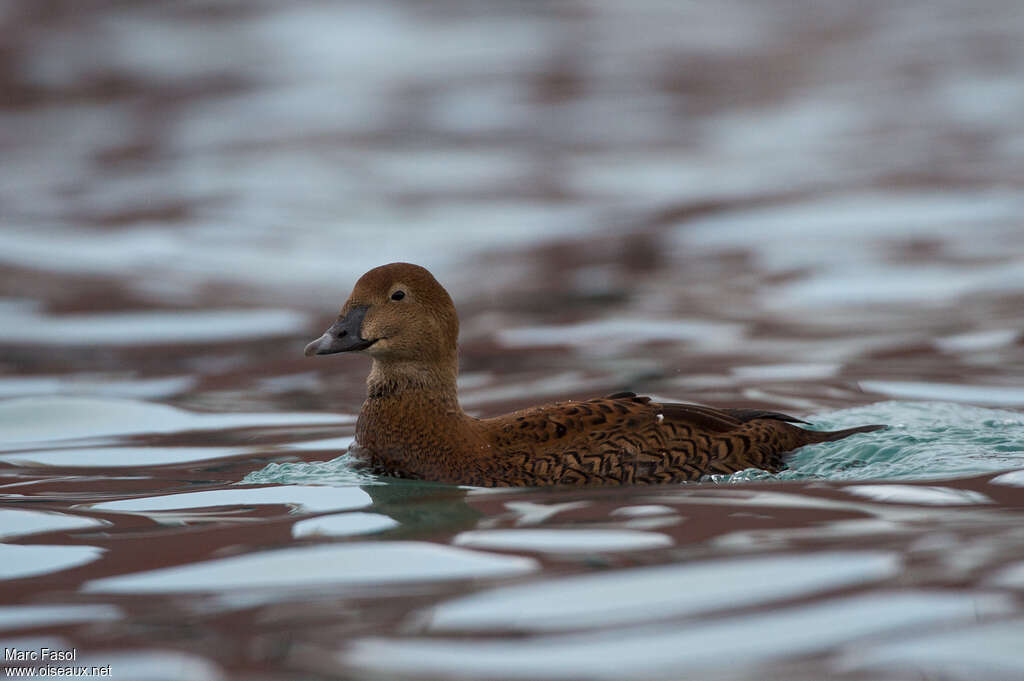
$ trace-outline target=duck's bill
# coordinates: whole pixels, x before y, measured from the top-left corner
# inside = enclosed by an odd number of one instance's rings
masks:
[[[371,346],[377,339],[369,340],[362,338],[360,332],[362,323],[367,307],[354,307],[345,316],[338,319],[323,335],[306,346],[304,352],[304,356],[333,354],[337,353],[359,351]]]
[[[339,338],[328,332],[319,338],[313,341],[306,346],[304,352],[305,356],[334,354],[336,353],[358,351],[369,347],[376,341],[347,337]]]

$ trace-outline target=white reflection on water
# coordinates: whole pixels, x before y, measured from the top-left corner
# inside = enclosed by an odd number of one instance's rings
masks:
[[[991,481],[992,483],[1015,486],[1024,487],[1024,470],[1017,470],[1008,472],[995,477]]]
[[[101,604],[90,604],[86,605],[22,605],[0,606],[0,630],[24,629],[45,626],[63,625],[72,623],[114,621],[120,619],[123,615],[121,609],[113,605]]]
[[[35,346],[60,345],[88,346],[98,344],[108,346],[134,346],[237,341],[241,339],[287,336],[304,330],[310,321],[307,315],[293,310],[277,309],[228,309],[174,310],[103,313],[79,313],[54,316],[41,313],[34,304],[14,305],[9,304],[0,309],[4,322],[0,327],[0,342]]]
[[[16,465],[33,466],[105,468],[156,466],[209,460],[239,455],[251,450],[240,448],[214,447],[169,447],[147,446],[143,447],[69,447],[63,448],[0,454],[0,461]]]
[[[453,539],[453,544],[490,549],[535,551],[551,553],[576,553],[642,550],[667,547],[673,544],[672,538],[664,534],[631,530],[585,529],[502,529],[498,530],[474,530],[460,533]]]
[[[524,501],[505,502],[505,508],[517,515],[515,526],[521,526],[538,525],[546,522],[563,512],[584,508],[588,506],[588,502],[582,501],[571,501],[559,503],[543,503]]]
[[[865,380],[860,382],[861,388],[867,391],[904,399],[939,400],[1007,407],[1024,406],[1024,388],[1014,386],[970,385],[908,381]]]
[[[354,420],[351,416],[334,414],[286,412],[268,413],[204,413],[192,412],[166,405],[138,401],[93,397],[41,396],[0,400],[0,425],[3,429],[0,445],[8,449],[30,442],[46,442],[76,438],[147,433],[167,433],[198,430],[291,425],[348,423]]]
[[[642,517],[676,515],[677,511],[667,506],[650,504],[638,505],[620,507],[610,512],[609,516]]]
[[[991,504],[993,500],[978,491],[944,487],[889,484],[890,485],[852,485],[842,488],[845,492],[883,502],[890,503],[949,506]]]
[[[19,397],[39,395],[88,395],[108,397],[146,399],[165,398],[183,393],[194,387],[198,380],[196,376],[174,376],[148,379],[130,378],[120,375],[80,374],[69,376],[14,376],[0,377],[0,397]]]
[[[424,265],[436,273],[458,275],[460,262],[489,250],[523,247],[558,236],[589,232],[597,217],[592,209],[576,206],[548,206],[508,200],[464,200],[413,211],[394,205],[350,205],[338,216],[314,215],[298,222],[294,214],[283,210],[277,221],[269,222],[265,216],[251,219],[242,235],[215,223],[185,226],[151,227],[136,232],[106,231],[83,234],[75,228],[0,230],[0,261],[64,274],[87,273],[144,280],[139,286],[157,299],[184,303],[192,302],[204,281],[239,284],[263,290],[260,298],[295,301],[323,288],[324,282],[347,281],[349,285],[370,267],[392,261],[409,261]],[[90,319],[101,325],[94,333],[104,342],[119,342],[118,328],[139,328],[144,335],[152,334],[153,322],[167,323],[173,333],[174,319],[162,313],[75,316],[70,321],[42,316],[30,310],[7,310],[3,313],[42,331],[67,331]],[[238,319],[233,326],[250,325],[260,335],[283,335],[305,325],[306,315],[286,310],[253,311],[251,317],[243,310],[224,311]],[[191,313],[186,312],[177,332],[185,341],[224,339],[230,326],[213,323],[207,332],[187,325]],[[279,192],[278,177],[288,176],[269,174],[266,165],[254,164],[264,182],[269,178]],[[17,330],[7,330],[10,339],[28,342]],[[281,241],[281,223],[289,224],[289,240]],[[345,294],[344,284],[332,289],[339,302]],[[235,177],[245,169],[232,162],[230,176]],[[333,177],[333,168],[324,168],[325,176]],[[301,177],[308,178],[309,167],[301,169]],[[343,242],[344,258],[338,255]]]
[[[444,603],[432,610],[428,617],[430,628],[438,630],[496,630],[552,631],[640,623],[662,618],[688,616],[716,609],[742,608],[770,601],[786,599],[883,579],[898,574],[902,562],[896,554],[873,551],[845,551],[747,558],[743,560],[715,560],[648,568],[638,568],[495,589]]]
[[[796,380],[817,380],[829,378],[838,374],[842,367],[840,363],[807,363],[805,364],[782,364],[735,366],[731,368],[731,373],[738,378],[747,381]]]
[[[86,546],[15,545],[11,544],[0,544],[0,580],[27,578],[67,570],[95,561],[101,556],[104,550],[96,547]]]
[[[676,244],[681,248],[714,251],[732,248],[748,242],[751,234],[758,234],[758,248],[752,254],[766,269],[776,272],[804,268],[828,273],[846,267],[852,262],[861,265],[879,261],[894,241],[920,236],[951,243],[951,253],[1007,257],[1010,244],[1024,245],[1017,219],[1024,205],[1024,197],[1014,192],[895,192],[828,197],[745,210],[728,211],[686,222],[676,233]],[[961,269],[952,266],[944,272],[955,276]],[[891,294],[898,297],[902,292],[895,286]],[[943,285],[941,276],[933,282]]]
[[[836,670],[842,672],[873,670],[885,673],[887,678],[902,678],[896,674],[911,674],[910,678],[933,678],[948,681],[1001,681],[1024,678],[1024,658],[1021,654],[1021,643],[1024,639],[1024,619],[1013,619],[948,631],[940,631],[912,636],[901,640],[858,646],[841,657],[836,663]]]
[[[95,518],[59,513],[16,508],[0,508],[0,540],[37,533],[78,529],[90,527],[105,526],[106,522]]]
[[[1024,338],[1024,332],[1020,329],[989,329],[948,336],[934,339],[933,343],[941,350],[949,352],[975,352],[1004,347]]]
[[[95,510],[132,513],[144,513],[207,508],[226,506],[289,505],[296,511],[314,512],[360,508],[370,506],[373,501],[366,492],[356,487],[303,486],[299,485],[279,485],[263,487],[211,490],[101,502],[90,506]]]
[[[938,305],[974,294],[999,292],[1014,293],[1024,290],[1024,260],[1016,259],[1002,265],[993,265],[983,269],[970,265],[963,266],[920,264],[896,265],[864,265],[837,267],[802,280],[787,284],[765,291],[764,302],[766,306],[781,309],[796,307],[816,307],[827,308],[903,304]]]
[[[93,593],[166,593],[202,591],[221,592],[236,589],[297,589],[328,584],[373,585],[407,582],[423,582],[516,576],[535,571],[539,567],[536,561],[527,557],[497,555],[425,542],[405,541],[318,545],[261,552],[191,564],[93,580],[82,586],[83,591]]]
[[[374,533],[397,527],[399,522],[389,517],[378,513],[355,512],[336,514],[311,518],[299,521],[292,526],[292,537],[299,538],[345,536]]]
[[[883,518],[865,518],[852,520],[818,523],[808,527],[791,527],[767,529],[733,531],[715,538],[711,543],[716,546],[731,549],[749,550],[753,549],[788,548],[799,540],[823,541],[831,539],[844,543],[864,538],[905,535],[916,531],[910,523],[906,524]]]
[[[657,341],[691,342],[703,347],[714,347],[720,349],[737,343],[744,337],[744,325],[740,324],[693,319],[648,319],[627,317],[556,326],[527,327],[498,331],[497,340],[506,347],[581,346],[592,351],[597,346],[609,352],[628,346]]]
[[[1008,587],[1024,590],[1024,560],[1010,565],[1000,570],[990,577],[987,582],[995,586]]]
[[[632,627],[607,631],[513,639],[490,640],[365,638],[356,641],[340,655],[341,661],[366,672],[407,675],[414,678],[432,678],[443,675],[463,679],[498,677],[513,679],[678,679],[681,675],[699,671],[711,677],[725,669],[741,669],[775,659],[809,654],[840,646],[860,638],[917,626],[960,623],[1013,611],[1012,599],[1002,595],[906,590],[832,599],[778,610],[765,614],[748,614],[704,621],[692,626]]]

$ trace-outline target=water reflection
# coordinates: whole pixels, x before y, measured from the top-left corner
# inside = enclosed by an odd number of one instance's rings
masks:
[[[393,677],[442,678],[887,679],[923,676],[970,681],[1024,677],[1021,653],[1024,452],[1021,185],[1024,19],[1017,2],[805,3],[407,3],[98,2],[5,3],[0,69],[0,290],[0,623],[6,647],[79,649],[81,659],[131,681]],[[827,429],[881,421],[890,431],[798,452],[780,476],[751,471],[694,485],[622,490],[473,490],[371,477],[346,460],[368,365],[356,357],[311,368],[301,347],[360,273],[392,259],[424,263],[453,291],[462,318],[462,399],[476,416],[550,400],[633,390],[672,400],[789,410]]]
[[[63,625],[81,622],[92,622],[115,621],[125,616],[119,608],[108,605],[20,605],[18,606],[0,606],[0,631],[7,629],[28,629],[45,626]]]
[[[338,657],[362,673],[398,674],[416,678],[454,677],[467,679],[490,675],[511,679],[549,678],[554,679],[619,679],[635,675],[651,679],[673,679],[682,674],[700,674],[702,678],[729,678],[753,674],[755,667],[785,655],[808,656],[901,629],[952,623],[969,623],[976,617],[1003,614],[1012,610],[1011,599],[1000,595],[974,595],[921,591],[904,591],[849,598],[836,598],[814,604],[781,609],[768,615],[728,617],[687,627],[641,627],[593,633],[553,635],[539,638],[469,641],[454,639],[396,639],[370,638],[356,641]],[[1010,661],[1014,670],[1020,670],[1019,658]]]
[[[600,553],[612,551],[634,551],[672,546],[671,537],[659,533],[630,530],[572,529],[549,530],[539,529],[515,529],[511,530],[480,530],[461,533],[454,538],[455,545],[492,549],[556,553]]]
[[[351,422],[351,417],[332,414],[271,413],[255,414],[227,413],[200,413],[137,400],[82,397],[49,396],[0,400],[0,422],[4,426],[2,446],[6,449],[26,447],[31,443],[54,443],[61,440],[95,438],[100,436],[163,433],[179,433],[184,431],[226,429],[245,427],[299,426],[313,424],[340,424]]]
[[[292,528],[292,536],[296,538],[307,538],[340,537],[381,532],[398,527],[399,523],[395,520],[384,515],[373,513],[356,512],[335,514],[315,517],[297,522]]]
[[[340,488],[325,486],[280,485],[276,486],[211,490],[161,496],[150,496],[98,503],[91,506],[94,511],[110,511],[124,513],[158,513],[205,509],[217,507],[256,506],[264,505],[289,507],[294,511],[312,512],[362,508],[368,507],[371,503],[370,495],[356,487]]]
[[[523,557],[497,555],[423,542],[383,542],[310,546],[259,552],[233,557],[94,580],[85,583],[81,588],[88,593],[169,593],[202,591],[218,593],[236,589],[310,589],[332,584],[374,586],[410,582],[431,582],[520,575],[538,569],[536,561]]]
[[[40,533],[63,531],[102,526],[106,523],[98,519],[61,513],[33,510],[26,508],[0,508],[0,540],[8,540],[12,538]]]
[[[774,600],[787,600],[874,581],[897,575],[902,567],[897,554],[865,551],[768,556],[742,560],[717,560],[675,565],[610,571],[597,574],[495,589],[441,604],[427,616],[429,630],[448,631],[474,631],[507,630],[540,632],[638,624],[673,617],[691,617],[708,611],[748,608]]]
[[[836,666],[838,672],[864,671],[892,673],[927,674],[959,681],[1012,678],[1024,669],[1015,644],[1024,634],[1024,620],[1011,619],[995,623],[969,627],[953,632],[936,632],[915,636],[896,642],[861,646],[842,657]]]
[[[84,546],[60,546],[36,545],[0,544],[0,579],[5,580],[23,579],[53,573],[78,567],[99,559],[103,552],[100,548]]]

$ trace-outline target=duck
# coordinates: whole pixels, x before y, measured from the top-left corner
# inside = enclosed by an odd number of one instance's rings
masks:
[[[378,475],[481,487],[646,485],[695,481],[711,474],[728,474],[753,467],[776,473],[785,468],[784,455],[805,445],[829,442],[886,427],[875,424],[834,431],[811,431],[796,425],[807,423],[785,414],[757,409],[715,408],[694,404],[660,402],[628,391],[585,400],[550,403],[488,418],[472,417],[461,408],[457,392],[459,319],[451,296],[425,267],[399,262],[375,267],[359,278],[333,325],[304,348],[305,356],[357,353],[370,356],[372,362],[349,456]]]

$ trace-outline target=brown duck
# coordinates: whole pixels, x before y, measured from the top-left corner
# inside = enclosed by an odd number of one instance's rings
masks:
[[[602,398],[554,403],[488,419],[471,418],[459,405],[456,388],[458,319],[451,297],[425,268],[405,263],[393,263],[372,269],[360,278],[335,323],[322,336],[305,347],[305,355],[362,352],[374,360],[367,382],[369,392],[358,417],[354,453],[379,474],[480,486],[591,485],[650,484],[694,480],[711,473],[732,473],[752,466],[774,472],[784,468],[783,454],[804,445],[832,441],[885,426],[871,425],[831,432],[808,431],[791,424],[804,422],[780,413],[748,409],[716,409],[697,405],[655,402],[632,393],[619,393]]]

